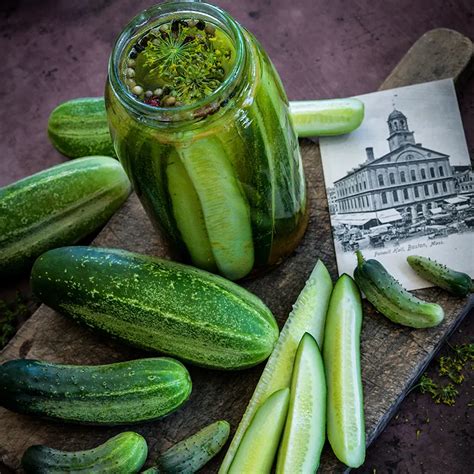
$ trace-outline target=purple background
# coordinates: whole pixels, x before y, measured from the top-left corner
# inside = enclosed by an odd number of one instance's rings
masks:
[[[388,1],[340,0],[245,0],[235,1],[215,0],[216,4],[226,9],[261,41],[281,75],[291,100],[350,96],[373,91],[385,79],[407,50],[425,31],[438,27],[452,28],[474,38],[474,6],[470,0],[392,0]],[[122,0],[3,0],[0,7],[0,75],[2,82],[0,89],[0,186],[65,160],[50,144],[46,135],[47,120],[50,112],[60,102],[77,97],[102,95],[108,57],[115,37],[130,18],[154,2]],[[360,472],[441,472],[458,473],[471,472],[474,465],[472,423],[469,418],[468,403],[472,401],[472,374],[461,387],[461,395],[455,407],[435,405],[428,396],[419,394],[416,390],[405,400],[398,414],[368,452],[366,463]],[[470,79],[459,92],[460,106],[471,156],[474,146],[474,79]],[[467,342],[474,332],[472,318],[467,318],[453,340]],[[8,289],[2,289],[0,295],[9,293]]]

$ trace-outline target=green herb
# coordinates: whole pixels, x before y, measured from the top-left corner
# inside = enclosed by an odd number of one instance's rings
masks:
[[[156,76],[156,82],[170,88],[174,97],[180,102],[191,103],[211,94],[223,81],[225,77],[225,70],[223,66],[223,61],[229,60],[231,55],[229,49],[222,40],[213,35],[209,35],[193,26],[184,26],[180,24],[177,29],[172,27],[171,31],[165,32],[148,43],[143,53],[144,63],[150,75]]]
[[[474,343],[469,343],[455,346],[449,346],[454,353],[454,355],[440,357],[439,362],[438,375],[441,377],[446,377],[456,384],[460,384],[466,379],[463,373],[468,362],[474,361]],[[430,394],[431,398],[437,403],[442,403],[450,406],[454,405],[459,392],[452,383],[443,385],[435,383],[433,379],[423,374],[417,387],[419,387],[421,392]]]
[[[0,300],[0,348],[3,348],[15,333],[18,323],[23,319],[25,319],[32,313],[28,307],[25,297],[18,291],[15,298],[12,302],[7,302],[3,300]]]
[[[454,385],[450,383],[444,386],[441,386],[437,384],[429,377],[425,374],[423,374],[420,380],[419,386],[422,393],[429,393],[431,397],[437,404],[442,403],[450,406],[454,405],[458,392]]]

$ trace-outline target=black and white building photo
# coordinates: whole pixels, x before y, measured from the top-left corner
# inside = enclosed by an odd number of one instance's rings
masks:
[[[457,249],[466,251],[473,265],[474,211],[474,177],[465,141],[457,103],[452,82],[448,80],[375,93],[359,97],[365,103],[366,117],[360,129],[345,137],[321,139],[321,148],[334,241],[339,267],[348,261],[353,262],[354,250],[361,249],[365,255],[390,260],[395,255],[423,254],[427,256],[436,253]]]

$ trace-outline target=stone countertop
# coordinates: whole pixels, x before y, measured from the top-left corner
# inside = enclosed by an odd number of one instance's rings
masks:
[[[3,86],[0,90],[0,186],[65,160],[50,144],[46,135],[47,120],[51,110],[62,101],[77,97],[102,95],[106,74],[107,60],[115,37],[130,18],[154,2],[115,0],[4,0],[0,8],[0,46],[3,53],[0,68]],[[382,2],[334,0],[330,2],[322,0],[242,0],[235,2],[216,0],[217,5],[225,8],[261,40],[281,76],[291,100],[348,96],[370,92],[376,89],[412,44],[426,31],[438,27],[452,28],[472,38],[474,34],[472,4],[468,1],[419,0],[415,2],[406,0]],[[471,374],[461,387],[459,399],[454,407],[435,405],[429,397],[415,390],[404,401],[398,414],[368,451],[366,464],[356,472],[439,472],[462,473],[474,465],[472,425],[468,405],[473,399]],[[474,79],[470,79],[458,93],[469,149],[472,155],[474,144]],[[473,341],[474,323],[470,314],[452,338],[452,343]],[[2,288],[0,296],[10,293],[11,288]],[[436,371],[433,363],[429,369],[430,374]]]

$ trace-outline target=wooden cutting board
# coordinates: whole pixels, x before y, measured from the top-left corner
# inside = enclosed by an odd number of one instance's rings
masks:
[[[204,426],[218,419],[227,419],[235,430],[259,378],[263,365],[249,370],[225,373],[189,367],[193,382],[193,393],[188,403],[179,411],[160,421],[132,426],[107,428],[67,425],[16,414],[0,408],[0,457],[5,466],[17,470],[24,449],[33,444],[44,444],[61,449],[74,450],[91,448],[120,432],[131,429],[144,434],[150,446],[149,466],[158,453]],[[440,345],[459,323],[472,305],[472,300],[455,298],[440,290],[432,288],[416,292],[418,296],[440,303],[446,311],[445,321],[435,329],[415,330],[394,325],[376,313],[364,302],[365,314],[362,333],[362,374],[365,398],[365,412],[368,445],[374,440],[394,413],[410,386],[424,369]],[[323,260],[335,279],[337,272],[319,150],[315,143],[304,140],[301,146],[308,187],[311,210],[309,227],[301,244],[289,259],[270,273],[242,285],[263,299],[271,309],[282,327],[292,306],[318,258]],[[33,358],[72,364],[101,364],[141,357],[146,354],[98,336],[42,305],[25,324],[0,355],[0,362],[15,358]],[[379,89],[385,89],[452,77],[456,80],[466,71],[473,54],[473,45],[469,39],[452,30],[438,29],[424,34],[408,52]],[[116,247],[158,256],[166,256],[160,237],[155,233],[135,195],[131,196],[122,209],[117,213],[94,241],[95,246]],[[326,448],[321,467],[322,472],[344,471],[343,467]],[[222,455],[204,468],[203,472],[216,472]]]

